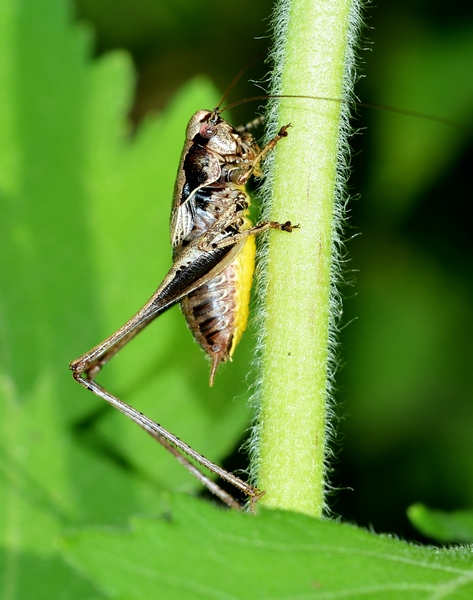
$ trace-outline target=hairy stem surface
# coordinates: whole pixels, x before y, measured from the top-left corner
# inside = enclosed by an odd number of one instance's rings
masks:
[[[265,255],[263,273],[264,301],[264,324],[261,344],[262,378],[260,388],[260,412],[254,448],[257,454],[258,486],[267,493],[261,501],[268,505],[320,516],[323,510],[327,448],[327,406],[333,374],[331,362],[338,314],[340,309],[334,285],[337,272],[337,246],[344,204],[342,188],[346,173],[347,108],[343,103],[310,99],[290,98],[274,101],[269,120],[271,137],[283,125],[292,123],[288,137],[279,143],[272,157],[267,188],[272,187],[269,218],[283,222],[288,220],[301,225],[292,235],[272,231]],[[274,71],[271,93],[315,96],[327,98],[347,98],[353,69],[353,41],[356,21],[353,3],[349,0],[282,0],[277,5],[275,19]]]

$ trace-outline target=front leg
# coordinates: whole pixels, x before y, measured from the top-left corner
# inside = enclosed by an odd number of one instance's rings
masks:
[[[237,168],[231,171],[231,181],[238,185],[244,185],[252,175],[259,176],[260,174],[260,164],[268,152],[272,151],[280,140],[288,135],[287,131],[291,125],[287,124],[280,129],[277,135],[268,142],[251,161],[248,165]]]

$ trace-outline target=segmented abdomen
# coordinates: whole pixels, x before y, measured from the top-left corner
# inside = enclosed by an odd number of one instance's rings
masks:
[[[256,247],[254,237],[249,236],[241,250],[235,258],[219,275],[190,294],[181,301],[181,307],[190,328],[197,342],[210,357],[212,362],[210,378],[210,385],[212,385],[216,371],[220,363],[229,360],[247,325],[249,310],[250,293],[254,271]]]

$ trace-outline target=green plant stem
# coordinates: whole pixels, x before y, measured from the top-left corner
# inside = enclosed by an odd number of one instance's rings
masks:
[[[341,150],[340,125],[344,106],[339,102],[289,98],[278,101],[277,117],[272,119],[272,135],[283,124],[292,123],[288,137],[279,143],[274,154],[269,180],[273,188],[271,202],[270,219],[301,224],[292,234],[272,232],[265,259],[267,272],[264,276],[266,284],[263,337],[261,341],[262,369],[259,441],[258,486],[267,493],[262,500],[266,505],[321,516],[324,504],[324,484],[326,465],[327,400],[331,380],[329,351],[335,328],[337,304],[333,288],[335,267],[333,246],[336,241],[341,197],[337,188],[344,175],[337,167]],[[327,98],[345,98],[344,84],[347,80],[346,58],[351,56],[347,39],[352,38],[353,9],[351,0],[295,0],[278,2],[275,20],[274,81],[272,93],[315,96]]]

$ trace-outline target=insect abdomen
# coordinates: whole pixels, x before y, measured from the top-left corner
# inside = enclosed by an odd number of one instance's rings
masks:
[[[250,293],[254,272],[256,247],[254,237],[250,235],[246,240],[244,246],[235,258],[219,275],[190,294],[182,300],[181,307],[189,326],[196,340],[205,352],[210,356],[212,363],[210,377],[210,385],[212,385],[216,371],[220,363],[229,360],[247,325],[249,310]]]

